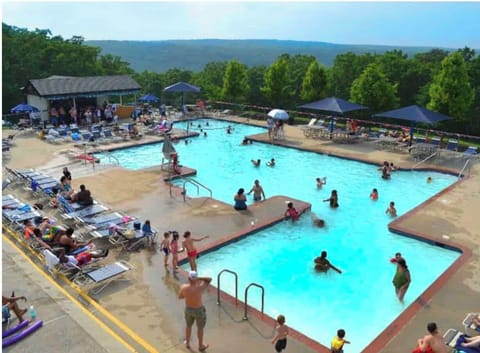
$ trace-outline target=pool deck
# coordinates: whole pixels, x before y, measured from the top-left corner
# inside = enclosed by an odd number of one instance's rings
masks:
[[[98,165],[93,167],[80,162],[72,163],[61,150],[72,149],[72,144],[52,145],[26,135],[17,137],[17,146],[13,148],[7,165],[12,168],[35,168],[43,170],[55,177],[60,176],[62,167],[68,164],[73,176],[74,189],[83,183],[91,190],[93,197],[114,209],[123,211],[143,219],[150,219],[154,227],[160,230],[192,231],[193,236],[207,234],[211,237],[199,244],[200,251],[251,230],[263,226],[279,220],[283,214],[288,195],[272,197],[253,206],[244,212],[237,212],[229,205],[207,198],[187,198],[185,203],[180,190],[168,186],[163,180],[164,175],[158,166],[137,172],[117,167]],[[467,172],[467,177],[435,198],[395,221],[391,226],[410,233],[421,234],[443,243],[459,244],[473,254],[466,257],[448,277],[444,276],[426,300],[418,300],[412,304],[411,315],[400,317],[382,336],[381,342],[368,348],[365,352],[379,352],[400,353],[415,348],[417,338],[424,337],[426,322],[436,321],[443,332],[449,328],[463,329],[461,323],[467,312],[478,312],[478,299],[480,295],[480,180],[480,163],[473,162]],[[146,248],[138,252],[112,251],[111,258],[128,260],[136,267],[128,284],[110,285],[96,299],[102,307],[140,336],[148,344],[138,350],[165,352],[185,352],[182,342],[184,329],[183,303],[176,299],[176,292],[185,279],[164,268],[162,255],[159,250]],[[270,340],[273,336],[273,322],[252,312],[248,321],[243,320],[243,305],[236,306],[228,300],[222,300],[222,305],[217,305],[216,290],[212,290],[204,297],[208,315],[205,339],[212,347],[208,351],[232,353],[272,350]],[[385,160],[393,161],[399,167],[408,169],[417,164],[407,155],[376,150],[370,142],[342,145],[323,140],[306,139],[299,127],[285,126],[286,139],[278,144],[380,164]],[[302,353],[324,351],[301,336],[291,335],[288,351]],[[434,164],[425,163],[423,168],[433,168],[458,172],[464,164],[460,157],[442,159]],[[27,200],[33,199],[21,188],[7,188],[3,193],[13,193]],[[256,140],[270,143],[266,133],[251,137]],[[3,288],[12,288],[11,278],[4,275]],[[147,136],[136,143],[150,143],[159,138]],[[308,209],[310,205],[295,201],[297,208]],[[228,117],[232,121],[246,122],[244,118]],[[45,281],[41,276],[32,276],[32,281]],[[196,348],[196,338],[191,345]],[[47,209],[50,213],[55,214],[55,210]],[[424,266],[430,266],[427,258]],[[70,320],[78,320],[73,315]]]

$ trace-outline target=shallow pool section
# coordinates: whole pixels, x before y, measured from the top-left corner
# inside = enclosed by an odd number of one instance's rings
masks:
[[[360,352],[459,257],[459,253],[390,233],[384,227],[375,227],[363,232],[352,231],[338,232],[332,227],[325,230],[314,230],[307,216],[298,223],[284,222],[202,256],[197,260],[201,275],[213,276],[215,287],[218,273],[225,268],[238,273],[240,301],[244,302],[244,291],[247,285],[253,282],[265,286],[265,313],[274,318],[283,313],[289,326],[328,347],[337,329],[344,328],[351,343],[347,351]],[[390,257],[398,250],[406,257],[411,273],[412,281],[403,305],[396,298],[392,282],[396,266],[390,263]],[[313,260],[322,250],[327,250],[329,261],[344,272],[339,274],[331,270],[327,273],[318,273],[313,270]],[[234,296],[234,280],[231,274],[223,273],[221,277],[221,289]],[[248,295],[248,303],[259,310],[261,306],[261,291],[252,286]],[[344,222],[352,225],[352,230],[357,227],[355,218]],[[183,265],[184,270],[189,269],[188,265]]]

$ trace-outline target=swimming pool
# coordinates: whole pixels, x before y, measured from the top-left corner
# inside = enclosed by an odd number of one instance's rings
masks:
[[[326,221],[327,227],[323,229],[313,228],[309,217],[302,217],[299,223],[283,222],[199,258],[200,273],[215,276],[224,268],[238,272],[240,294],[251,281],[266,287],[265,312],[274,317],[279,313],[286,315],[288,325],[327,346],[338,328],[344,328],[352,344],[347,348],[353,352],[359,352],[367,345],[459,257],[459,253],[433,246],[388,232],[387,224],[392,220],[384,213],[389,201],[395,201],[399,215],[403,214],[453,183],[456,179],[452,176],[439,173],[415,171],[395,171],[390,181],[381,180],[376,166],[298,150],[259,143],[243,146],[239,145],[244,136],[264,132],[263,128],[211,120],[207,128],[205,119],[194,122],[196,130],[199,123],[207,134],[195,138],[187,145],[181,142],[175,146],[180,156],[180,163],[196,169],[198,173],[195,179],[213,189],[213,197],[231,203],[235,192],[240,187],[250,190],[254,179],[259,179],[268,197],[281,194],[310,202],[314,212]],[[161,158],[161,143],[143,147],[112,152],[124,167],[138,169],[160,164]],[[396,298],[391,282],[395,267],[389,263],[389,258],[398,250],[406,257],[413,279],[402,306]],[[312,261],[323,250],[327,250],[332,263],[344,271],[341,276],[335,273],[317,274],[312,269]],[[332,189],[338,190],[340,208],[332,211],[322,200],[328,197]],[[233,295],[233,282],[230,276],[223,276],[221,289]],[[252,288],[248,302],[259,308],[259,296]],[[327,176],[327,184],[320,190],[316,189],[315,178]],[[373,186],[379,190],[379,200],[373,203],[368,197]],[[250,159],[262,159],[262,165],[259,169],[252,166]],[[276,167],[270,168],[263,163],[275,157]],[[228,125],[235,127],[230,135],[225,132]],[[426,176],[433,176],[433,183],[426,184]],[[196,189],[186,191],[195,197]],[[435,259],[434,263],[424,260]]]

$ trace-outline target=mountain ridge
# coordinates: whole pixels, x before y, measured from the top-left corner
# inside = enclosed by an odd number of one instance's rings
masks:
[[[277,59],[279,55],[286,53],[291,55],[302,54],[315,56],[319,62],[327,66],[332,65],[336,55],[351,51],[356,54],[370,53],[379,54],[396,49],[401,50],[410,57],[417,53],[424,52],[434,49],[453,50],[449,48],[422,46],[373,45],[365,44],[340,44],[325,42],[266,39],[188,39],[144,41],[120,40],[96,40],[84,41],[87,45],[99,47],[102,55],[109,54],[120,57],[125,61],[129,62],[135,71],[140,72],[146,70],[150,71],[163,72],[169,69],[176,68],[184,70],[201,71],[207,63],[217,61],[227,61],[235,59],[250,67],[260,65],[268,66]]]

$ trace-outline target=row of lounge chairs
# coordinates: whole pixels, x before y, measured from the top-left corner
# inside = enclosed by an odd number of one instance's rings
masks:
[[[462,323],[464,327],[465,332],[455,329],[450,328],[444,333],[443,337],[445,344],[451,348],[455,353],[480,353],[480,346],[474,347],[465,347],[461,344],[464,343],[466,337],[471,337],[467,334],[469,334],[471,330],[475,335],[480,335],[480,326],[474,325],[474,318],[480,317],[480,313],[468,313]]]
[[[78,240],[97,239],[103,239],[114,245],[120,245],[129,250],[136,249],[147,241],[154,243],[157,232],[147,233],[141,231],[138,220],[133,217],[125,215],[119,212],[111,212],[108,207],[97,201],[92,205],[85,207],[59,197],[58,206],[60,212],[59,219],[66,224],[59,224],[57,219],[49,216],[49,222],[58,229],[66,229],[73,226],[76,230],[74,235]],[[24,221],[29,220],[38,225],[45,217],[41,209],[33,205],[24,202],[13,195],[2,195],[2,217],[4,222],[8,227],[16,232],[19,237],[28,242],[31,248],[40,252],[45,259],[50,258],[50,271],[59,271],[69,275],[71,280],[83,287],[91,287],[101,286],[93,294],[97,293],[107,284],[132,268],[128,263],[117,261],[113,264],[103,265],[98,260],[81,266],[74,266],[63,264],[58,261],[51,261],[56,255],[51,251],[44,251],[43,246],[35,237],[26,238]],[[13,181],[7,185],[13,184],[19,186],[24,185],[24,188],[33,192],[30,188],[32,181],[42,182],[38,178],[43,174],[30,170],[16,170],[10,169],[9,172],[12,176]],[[37,192],[33,195],[38,197]]]

